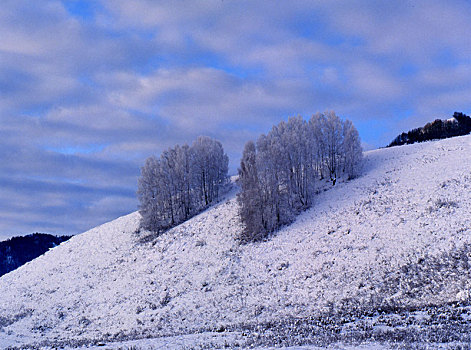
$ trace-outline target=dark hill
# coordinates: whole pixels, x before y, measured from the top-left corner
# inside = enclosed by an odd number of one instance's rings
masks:
[[[457,136],[468,135],[471,131],[471,118],[468,116],[460,112],[455,112],[452,118],[446,120],[436,119],[435,121],[428,123],[423,127],[410,130],[406,133],[404,132],[396,137],[387,147],[409,144],[426,141],[447,138]]]
[[[5,241],[0,242],[0,276],[1,276],[13,270],[43,254],[51,248],[69,239],[72,236],[56,236],[48,234],[36,233],[25,236],[14,237]]]

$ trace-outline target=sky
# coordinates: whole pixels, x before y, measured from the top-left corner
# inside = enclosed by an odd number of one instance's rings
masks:
[[[38,232],[57,234],[76,234],[137,209],[136,189],[140,169],[147,157],[177,144],[190,143],[201,134],[220,140],[230,159],[230,171],[235,174],[244,144],[269,131],[271,126],[291,116],[301,115],[308,119],[313,113],[334,110],[339,117],[351,119],[359,131],[365,150],[385,146],[398,134],[438,118],[447,119],[456,111],[471,113],[471,3],[467,1],[336,1],[179,0],[175,1],[138,0],[90,1],[80,0],[54,1],[3,0],[0,14],[0,240],[16,235]]]

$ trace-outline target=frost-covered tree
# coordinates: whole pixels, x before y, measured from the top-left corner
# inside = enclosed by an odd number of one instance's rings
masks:
[[[311,205],[312,195],[312,188],[315,178],[312,160],[315,153],[307,124],[300,116],[280,123],[272,128],[268,134],[259,136],[256,146],[252,141],[246,144],[239,172],[239,180],[241,187],[241,191],[238,197],[241,217],[245,225],[245,229],[241,238],[244,242],[258,240],[265,237],[267,233],[271,232],[283,225],[291,222],[298,213]]]
[[[362,150],[360,138],[358,132],[351,121],[347,120],[343,121],[332,111],[324,114],[320,113],[313,115],[309,121],[310,135],[312,136],[316,151],[313,157],[315,171],[318,173],[321,179],[327,177],[335,184],[337,177],[344,174],[350,179],[358,175],[361,167],[362,155]]]
[[[342,138],[343,136],[342,123],[339,117],[335,115],[332,111],[327,113],[325,120],[323,135],[325,140],[326,146],[326,162],[325,164],[329,174],[330,179],[334,185],[338,176],[342,159]]]
[[[326,172],[327,152],[327,139],[325,135],[327,122],[324,114],[318,112],[311,117],[308,124],[309,136],[313,145],[314,152],[313,156],[314,170],[319,176],[321,180],[329,176]]]
[[[161,177],[160,176],[160,161],[155,157],[151,155],[146,161],[141,170],[141,175],[138,181],[138,189],[137,193],[140,204],[139,209],[142,218],[141,222],[141,226],[153,231],[157,231],[161,226],[161,200],[162,194],[159,190]]]
[[[205,136],[201,136],[193,143],[192,148],[194,156],[194,163],[193,167],[195,183],[195,187],[200,193],[200,201],[206,206],[214,201],[218,199],[220,187],[225,181],[227,177],[228,167],[228,158],[225,154],[221,143],[220,142]]]
[[[363,155],[359,133],[350,120],[346,120],[343,124],[343,140],[342,144],[343,164],[343,171],[348,177],[349,180],[359,175],[361,168],[363,157]]]
[[[239,170],[239,184],[242,190],[237,194],[237,199],[240,205],[240,214],[243,219],[246,227],[239,238],[244,243],[256,240],[262,240],[266,231],[264,227],[264,211],[262,206],[262,202],[260,186],[258,179],[258,175],[256,159],[256,149],[255,144],[250,140],[245,146],[242,157]]]
[[[219,199],[222,187],[226,184],[228,168],[228,158],[223,149],[221,143],[208,137],[199,137],[191,147],[187,145],[180,146],[178,145],[163,152],[159,159],[153,156],[147,159],[139,177],[137,194],[140,203],[139,210],[142,217],[141,226],[146,229],[157,232],[165,230],[186,220]]]
[[[248,142],[245,147],[239,171],[239,182],[242,190],[238,196],[241,218],[246,228],[240,237],[242,242],[247,242],[261,239],[281,226],[292,222],[298,213],[312,206],[317,180],[329,178],[334,186],[338,177],[344,174],[350,179],[359,174],[362,157],[362,151],[358,132],[350,121],[343,121],[332,111],[325,114],[316,113],[307,123],[302,117],[293,117],[273,127],[267,135],[261,135],[256,143]]]

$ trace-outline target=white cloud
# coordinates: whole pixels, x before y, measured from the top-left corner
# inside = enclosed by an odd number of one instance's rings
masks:
[[[352,66],[350,70],[352,86],[355,90],[355,94],[359,96],[364,96],[367,98],[381,99],[383,101],[394,100],[400,98],[403,93],[406,93],[404,85],[400,82],[400,77],[395,77],[382,67],[371,63],[360,63]]]
[[[420,73],[417,78],[417,84],[431,88],[444,88],[453,89],[459,86],[461,87],[468,86],[471,81],[471,64],[459,64],[455,66],[442,67],[431,69],[425,70]]]
[[[333,24],[346,35],[361,37],[365,42],[367,49],[376,54],[389,55],[402,59],[412,59],[422,64],[428,61],[441,50],[448,50],[453,54],[463,58],[468,56],[471,45],[471,37],[467,34],[471,28],[471,24],[468,19],[471,8],[468,2],[462,1],[427,1],[400,1],[379,3],[375,1],[355,1],[346,6],[325,6],[324,10],[329,14]]]

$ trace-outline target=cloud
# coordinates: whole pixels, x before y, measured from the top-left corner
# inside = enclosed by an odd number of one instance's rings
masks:
[[[401,95],[406,92],[404,87],[399,78],[392,75],[386,69],[370,63],[359,63],[350,67],[350,79],[357,95],[361,98],[362,95],[368,98],[379,99],[383,101],[396,100],[402,97]]]
[[[417,77],[417,83],[430,88],[447,89],[454,89],[457,87],[468,87],[471,80],[471,65],[462,63],[454,66],[449,66],[439,67],[422,71]]]
[[[34,232],[46,232],[56,234],[75,234],[90,228],[90,223],[97,224],[105,222],[111,217],[126,214],[130,208],[136,208],[137,204],[134,198],[134,190],[120,187],[104,186],[94,186],[70,183],[62,181],[34,180],[22,178],[16,179],[1,177],[0,182],[2,189],[0,196],[0,212],[2,219],[0,226],[0,231],[6,234],[22,234]],[[113,204],[126,204],[123,206],[115,205],[107,207],[100,206],[104,198],[119,199]]]
[[[468,112],[471,77],[468,59],[470,52],[470,5],[464,1],[400,1],[393,4],[374,1],[320,1],[268,2],[238,1],[172,2],[144,0],[85,3],[79,0],[72,6],[66,2],[50,0],[39,3],[18,0],[5,2],[0,9],[0,152],[0,216],[0,233],[15,234],[37,231],[75,233],[136,209],[135,189],[140,167],[146,158],[178,143],[191,143],[198,135],[205,134],[221,140],[231,159],[231,172],[236,170],[243,144],[289,116],[301,114],[307,117],[316,112],[332,109],[356,124],[365,143],[372,147],[385,145],[398,133],[441,116],[446,117],[456,110]]]

